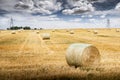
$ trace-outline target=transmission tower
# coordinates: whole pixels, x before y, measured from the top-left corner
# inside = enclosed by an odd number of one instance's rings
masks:
[[[107,26],[105,27],[110,28],[110,19],[107,19]]]
[[[14,26],[13,19],[11,16],[10,21],[10,27],[13,27]]]

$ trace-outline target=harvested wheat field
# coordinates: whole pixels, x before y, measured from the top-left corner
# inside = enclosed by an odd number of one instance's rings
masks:
[[[74,33],[75,34],[71,34],[64,29],[65,30],[55,30],[53,33],[53,30],[40,30],[38,35],[35,31],[30,30],[26,31],[24,30],[20,32],[16,31],[15,35],[10,33],[13,31],[0,31],[0,80],[120,80],[120,32],[116,32],[116,29],[96,29],[98,34],[94,34],[94,29],[83,29],[73,29]],[[66,61],[65,56],[67,48],[73,43],[77,43],[92,44],[99,50],[101,58],[100,63],[100,64],[95,66],[89,67],[77,67],[77,68],[69,66]],[[50,39],[42,39],[42,38],[41,34],[46,33],[50,34]]]

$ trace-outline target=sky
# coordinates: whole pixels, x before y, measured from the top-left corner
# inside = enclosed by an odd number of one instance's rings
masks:
[[[107,26],[107,21],[109,18],[110,22],[110,27],[115,28],[120,28],[120,0],[0,0],[0,29],[5,29],[10,27],[11,17],[13,20],[14,27],[15,26],[29,26],[33,28],[43,28],[48,29],[61,28],[59,29],[66,28],[106,28]]]

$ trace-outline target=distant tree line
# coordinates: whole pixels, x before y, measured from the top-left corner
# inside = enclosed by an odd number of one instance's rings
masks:
[[[22,27],[14,26],[6,29],[9,30],[17,30],[21,29],[26,30],[31,30],[31,27],[27,26],[24,27],[20,26]],[[39,28],[39,29],[38,28],[34,28],[34,30],[38,30],[43,30],[43,28]]]
[[[32,29],[28,26],[22,27],[14,26],[6,29],[9,30],[17,30],[22,29],[26,30],[30,30]]]
[[[32,28],[28,26],[23,27],[21,26],[22,27],[16,26],[12,26],[14,27],[7,28],[7,30],[17,30],[21,29],[26,30],[31,30]],[[43,30],[43,28],[35,28],[32,30]]]

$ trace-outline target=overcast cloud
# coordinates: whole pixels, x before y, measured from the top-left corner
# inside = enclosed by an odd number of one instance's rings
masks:
[[[64,15],[65,14],[78,14],[88,12],[94,11],[95,10],[91,3],[86,0],[67,0],[68,4],[70,7],[69,8],[62,11]],[[71,8],[73,9],[70,9]]]
[[[46,15],[47,14],[51,14],[59,12],[63,14],[79,14],[83,13],[96,11],[100,11],[103,6],[104,10],[106,8],[107,10],[106,5],[109,8],[111,8],[111,10],[115,8],[116,9],[118,10],[120,5],[119,3],[120,1],[118,0],[0,0],[0,10],[4,10],[10,12],[18,12],[16,11],[23,12],[29,12],[30,14],[34,13],[38,14],[38,13]],[[107,4],[111,4],[111,5],[109,5]],[[112,4],[110,3],[114,3]]]
[[[70,28],[81,27],[85,28],[88,27],[106,27],[106,19],[109,18],[111,19],[111,25],[114,27],[119,27],[120,25],[119,21],[117,22],[116,20],[120,20],[120,0],[0,0],[0,28],[5,28],[9,27],[10,18],[12,17],[14,20],[14,25],[23,26],[30,26],[34,27],[53,28],[63,28],[72,27]],[[92,23],[93,21],[94,23],[94,24]]]

